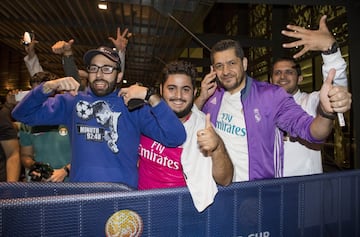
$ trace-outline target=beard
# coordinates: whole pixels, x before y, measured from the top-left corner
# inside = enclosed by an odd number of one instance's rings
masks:
[[[194,99],[192,99],[191,103],[188,104],[183,110],[179,111],[174,111],[174,112],[179,119],[186,117],[191,111],[193,105]]]
[[[102,97],[100,96],[105,96],[111,93],[115,90],[116,86],[116,82],[115,80],[110,82],[101,79],[97,79],[91,83],[89,83],[91,89],[93,93],[97,96]],[[101,82],[106,84],[108,86],[104,89],[98,89],[95,84],[99,82]]]
[[[237,79],[236,74],[232,74],[226,77],[223,77],[220,79],[220,83],[222,87],[226,89],[226,90],[231,92],[232,91],[236,91],[241,85],[245,80],[246,82],[246,74],[244,73],[239,79],[238,77]],[[228,77],[231,78],[231,81],[228,81],[227,79]],[[235,77],[235,81],[234,79]]]

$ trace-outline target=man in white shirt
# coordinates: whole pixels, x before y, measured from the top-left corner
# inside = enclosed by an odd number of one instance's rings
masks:
[[[331,68],[336,69],[336,74],[334,80],[334,84],[347,87],[346,63],[342,56],[336,40],[329,31],[326,25],[326,15],[320,19],[319,30],[309,30],[303,29],[299,31],[295,28],[291,33],[288,31],[283,32],[285,35],[298,38],[303,42],[297,44],[304,44],[304,48],[299,53],[294,56],[295,58],[299,57],[309,50],[316,51],[322,51],[323,64],[322,69],[324,78],[326,78]],[[282,87],[290,94],[292,94],[295,100],[306,112],[315,118],[319,104],[319,91],[315,91],[311,93],[302,92],[299,88],[299,84],[302,82],[303,78],[301,71],[300,65],[295,62],[295,59],[285,57],[274,60],[272,68],[270,82]],[[321,149],[321,145],[307,142],[301,139],[286,136],[284,143],[284,164],[283,171],[285,176],[311,175],[323,172],[322,166]]]

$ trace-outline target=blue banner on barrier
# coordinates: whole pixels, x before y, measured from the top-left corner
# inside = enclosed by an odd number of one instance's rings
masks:
[[[101,184],[97,183],[87,184],[71,183],[65,184],[0,184],[0,224],[1,236],[126,236],[120,234],[132,234],[146,236],[216,236],[261,237],[344,236],[360,236],[359,224],[360,212],[359,170],[339,173],[248,182],[235,183],[227,187],[219,187],[219,191],[213,204],[202,213],[198,213],[193,204],[190,194],[186,188],[139,191],[132,191],[125,186],[114,184]]]

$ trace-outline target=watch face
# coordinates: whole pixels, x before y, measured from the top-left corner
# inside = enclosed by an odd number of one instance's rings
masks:
[[[323,54],[327,55],[331,54],[336,53],[339,47],[338,43],[336,42],[334,42],[331,47],[331,49],[330,47],[327,51],[323,51]]]

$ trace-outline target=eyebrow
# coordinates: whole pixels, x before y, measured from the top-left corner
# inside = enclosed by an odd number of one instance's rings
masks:
[[[165,86],[168,87],[177,87],[178,89],[179,86],[173,84],[169,84]],[[179,88],[188,88],[192,89],[193,87],[189,85],[184,85],[186,86],[182,86]]]
[[[107,66],[114,67],[118,67],[115,65],[116,66],[112,65],[105,64],[101,66],[100,66],[96,64],[91,64],[88,66],[93,66],[102,67]]]
[[[223,63],[228,63],[234,61],[235,61],[239,58],[237,56],[236,58],[228,60],[229,61],[227,61]],[[217,64],[224,64],[221,62],[216,62],[218,63],[214,63]]]

